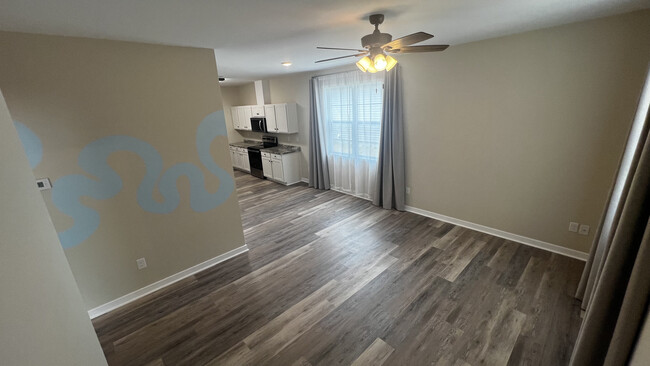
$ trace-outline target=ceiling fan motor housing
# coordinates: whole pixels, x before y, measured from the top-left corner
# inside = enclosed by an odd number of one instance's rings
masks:
[[[373,33],[365,36],[361,38],[362,47],[366,48],[370,50],[374,48],[378,48],[387,43],[392,42],[392,35],[385,33],[381,33],[378,28],[379,24],[382,24],[384,20],[384,14],[374,14],[369,16],[369,22],[375,26]]]
[[[376,29],[373,33],[365,36],[361,38],[362,47],[366,48],[379,47],[383,45],[392,41],[392,35],[387,33],[382,33],[377,30]]]
[[[417,32],[397,39],[393,42],[391,34],[379,32],[379,25],[383,23],[384,19],[384,14],[373,14],[368,17],[370,22],[375,28],[373,32],[361,38],[361,43],[364,50],[344,48],[318,47],[316,48],[323,49],[353,51],[360,52],[355,54],[316,61],[316,63],[341,59],[344,58],[365,56],[356,64],[361,70],[365,72],[372,66],[370,62],[374,62],[375,71],[390,70],[398,62],[386,53],[402,53],[431,52],[442,51],[449,47],[448,45],[434,45],[412,46],[412,44],[424,41],[433,37],[433,35],[423,32]]]

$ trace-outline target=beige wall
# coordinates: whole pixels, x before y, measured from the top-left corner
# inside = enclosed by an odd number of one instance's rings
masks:
[[[650,52],[650,10],[628,14],[451,47],[443,53],[403,55],[397,57],[402,67],[405,111],[407,184],[411,189],[407,205],[584,252],[588,251],[606,199],[636,106]],[[300,132],[297,142],[303,149],[302,176],[307,178],[308,110],[308,79],[315,74],[303,73],[270,80],[272,102],[296,101],[299,106]],[[570,220],[591,225],[590,236],[583,236],[567,231]],[[240,88],[241,94],[252,93],[251,88]]]
[[[104,356],[85,309],[84,304],[40,194],[36,187],[33,175],[3,98],[0,93],[0,155],[2,159],[0,174],[3,192],[0,196],[0,288],[3,297],[0,303],[0,365],[107,365]]]
[[[650,53],[650,12],[645,11],[453,47],[440,54],[410,55],[398,57],[403,69],[406,131],[407,183],[411,188],[408,205],[581,251],[588,252],[608,194],[636,107]],[[570,220],[591,225],[590,236],[578,235],[567,231]]]
[[[234,106],[243,105],[238,101],[240,100],[239,87],[221,87],[222,98],[222,102],[227,122],[228,142],[240,142],[244,139],[243,135],[239,133],[239,131],[235,130],[232,120],[232,115],[230,107]]]
[[[239,102],[243,105],[256,105],[257,103],[255,91],[254,83],[249,83],[239,86],[238,90],[239,94]]]
[[[124,135],[136,138],[153,146],[159,153],[163,163],[162,171],[167,171],[176,163],[188,163],[199,169],[204,178],[198,184],[211,193],[218,192],[233,177],[225,135],[216,137],[210,145],[209,159],[227,171],[222,183],[199,158],[197,150],[197,129],[206,116],[222,108],[213,51],[209,50],[89,39],[0,32],[3,57],[0,61],[0,84],[14,119],[25,124],[43,141],[43,161],[33,170],[37,177],[50,177],[57,190],[57,179],[74,174],[93,177],[77,164],[81,151],[92,142],[114,135]],[[186,175],[177,179],[175,188],[179,193],[179,205],[170,213],[153,213],[144,209],[137,199],[137,191],[151,160],[129,151],[118,151],[109,155],[107,163],[122,179],[122,189],[110,199],[81,198],[81,203],[97,212],[101,220],[97,230],[80,244],[66,249],[66,254],[88,309],[95,307],[243,245],[244,241],[236,193],[229,191],[224,203],[205,212],[197,212],[190,205],[190,197],[195,191]],[[44,191],[43,196],[57,231],[61,232],[72,227],[75,221],[52,204],[52,191]],[[151,195],[157,202],[164,202],[158,177]],[[136,266],[136,258],[146,257],[148,268],[139,271]]]

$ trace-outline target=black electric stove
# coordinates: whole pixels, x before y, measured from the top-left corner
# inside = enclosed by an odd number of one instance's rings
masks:
[[[257,145],[249,146],[248,149],[248,153],[250,165],[250,170],[252,175],[260,178],[264,179],[264,176],[262,164],[261,149],[273,147],[278,146],[277,137],[266,135],[262,137],[262,143]]]

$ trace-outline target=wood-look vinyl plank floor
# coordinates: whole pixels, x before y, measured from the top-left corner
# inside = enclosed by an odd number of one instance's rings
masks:
[[[410,213],[384,210],[362,199],[331,191],[314,190],[303,184],[286,187],[236,171],[236,182],[245,237],[249,251],[93,320],[93,324],[110,365],[310,365],[438,365],[461,366],[496,365],[567,365],[580,324],[580,306],[572,297],[578,283],[583,262]]]

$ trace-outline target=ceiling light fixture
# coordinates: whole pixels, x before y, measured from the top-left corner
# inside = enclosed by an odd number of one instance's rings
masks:
[[[372,62],[368,56],[365,56],[356,63],[357,67],[362,71],[365,72],[369,69],[368,68],[372,66]]]
[[[418,32],[393,40],[391,34],[379,32],[379,25],[383,23],[384,19],[384,14],[373,14],[369,16],[369,21],[375,28],[371,34],[366,35],[361,38],[362,49],[348,48],[322,47],[316,47],[319,49],[332,50],[353,51],[357,53],[345,56],[341,56],[315,61],[317,63],[355,57],[364,57],[356,63],[357,67],[363,72],[368,72],[389,71],[395,67],[398,62],[388,54],[416,53],[425,52],[436,52],[443,51],[449,47],[449,45],[427,45],[413,46],[413,44],[428,40],[434,36],[424,32]]]
[[[377,71],[383,71],[386,67],[387,63],[386,58],[383,53],[379,53],[374,57],[373,62],[374,66]]]
[[[367,56],[364,57],[356,63],[357,67],[363,72],[367,72],[374,73],[385,70],[390,71],[397,64],[397,60],[389,55],[385,55],[383,52],[379,51],[371,58]]]
[[[286,61],[284,62],[283,62],[280,64],[286,67],[288,67],[292,65],[292,62]]]
[[[389,71],[397,65],[397,60],[391,56],[387,54],[386,58],[387,64],[385,70],[388,71]]]

